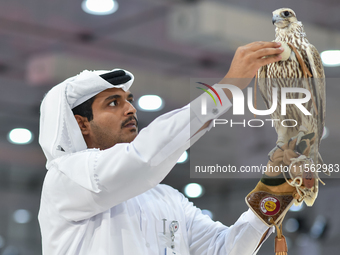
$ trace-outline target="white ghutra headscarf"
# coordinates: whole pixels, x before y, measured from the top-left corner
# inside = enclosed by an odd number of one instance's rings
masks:
[[[46,167],[48,168],[53,160],[64,155],[88,149],[77,122],[73,114],[72,109],[99,93],[110,88],[119,88],[128,91],[134,80],[132,73],[122,69],[114,69],[110,71],[103,70],[97,71],[90,71],[86,70],[77,75],[66,80],[52,88],[43,99],[40,110],[41,114],[40,119],[40,127],[39,142],[47,159]],[[129,81],[118,85],[114,85],[99,76],[117,70],[122,70],[132,78]]]

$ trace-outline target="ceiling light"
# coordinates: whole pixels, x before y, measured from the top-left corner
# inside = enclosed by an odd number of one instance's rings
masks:
[[[5,242],[3,237],[1,235],[0,237],[0,249],[4,247]]]
[[[97,15],[108,15],[114,13],[118,8],[118,4],[116,1],[112,0],[84,0],[82,3],[82,9],[86,12],[90,14]]]
[[[289,218],[285,223],[285,230],[288,232],[293,233],[297,231],[299,229],[300,225],[297,219],[293,218]]]
[[[187,161],[188,157],[188,152],[187,151],[183,152],[183,153],[178,160],[177,163],[185,163]]]
[[[203,187],[199,184],[195,183],[190,183],[185,186],[184,191],[185,195],[190,198],[197,198],[202,196],[204,191]]]
[[[212,219],[213,219],[213,214],[210,210],[204,209],[202,210],[202,214],[207,215]]]
[[[297,205],[293,204],[290,208],[289,211],[297,212],[302,210],[303,208],[303,203],[299,204],[301,205]]]
[[[27,144],[32,142],[33,138],[32,132],[30,130],[23,128],[16,128],[12,130],[11,130],[8,135],[8,139],[11,143],[16,144]]]
[[[293,243],[289,237],[285,237],[287,245],[287,248],[290,249],[292,247]]]
[[[315,220],[311,228],[310,233],[311,237],[315,239],[320,238],[321,238],[325,231],[327,227],[327,221],[325,217],[321,215],[318,215]]]
[[[31,218],[31,215],[29,211],[24,209],[19,209],[14,212],[13,217],[15,221],[16,222],[20,224],[24,224],[29,222]]]
[[[340,66],[340,50],[326,50],[328,51],[323,51],[320,55],[324,66]]]
[[[159,96],[155,95],[145,95],[141,97],[140,97],[138,101],[138,104],[141,110],[148,111],[156,111],[161,109],[163,105],[163,101]]]
[[[323,132],[321,140],[327,138],[329,135],[329,129],[325,126],[323,130]]]
[[[310,237],[308,234],[302,233],[297,236],[296,241],[297,246],[303,247],[307,247],[310,246],[311,242]]]

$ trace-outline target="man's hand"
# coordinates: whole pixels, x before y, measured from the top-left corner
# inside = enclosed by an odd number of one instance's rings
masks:
[[[265,65],[279,61],[282,58],[280,54],[284,51],[281,47],[281,43],[273,42],[255,42],[239,47],[236,51],[229,70],[225,77],[218,84],[231,84],[235,85],[241,89],[243,89],[247,87],[252,79],[255,75],[259,68]],[[232,94],[228,89],[224,89],[227,96],[230,100],[232,98]]]
[[[254,76],[260,67],[280,60],[281,58],[281,54],[284,50],[280,47],[282,43],[272,42],[255,42],[239,47],[236,51],[229,70],[227,74],[218,84],[231,84],[243,89],[247,87]],[[232,98],[232,94],[229,89],[223,89],[227,97],[230,99]],[[211,121],[207,121],[198,132],[209,126],[210,122]],[[263,58],[266,56],[271,56],[269,57]]]
[[[228,78],[253,78],[260,67],[280,60],[281,58],[280,54],[284,51],[280,47],[282,43],[272,42],[253,42],[237,49],[231,64],[229,71],[225,77]],[[266,58],[262,58],[270,55],[275,55]]]

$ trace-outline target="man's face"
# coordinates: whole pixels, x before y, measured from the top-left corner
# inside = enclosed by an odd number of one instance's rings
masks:
[[[89,148],[95,148],[106,149],[111,147],[117,143],[128,143],[134,140],[138,133],[138,126],[136,114],[136,110],[131,103],[133,102],[133,96],[129,91],[125,92],[124,90],[116,88],[110,88],[96,95],[95,99],[92,105],[93,118],[89,123],[88,139],[86,141]]]

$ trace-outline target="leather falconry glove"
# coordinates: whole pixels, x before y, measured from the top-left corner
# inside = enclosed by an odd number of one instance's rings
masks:
[[[302,137],[300,143],[296,146],[297,139],[291,140],[276,150],[268,162],[265,174],[263,174],[262,178],[257,185],[246,197],[246,203],[255,214],[269,227],[275,226],[277,230],[277,236],[275,240],[275,250],[276,254],[287,254],[287,248],[285,238],[282,234],[282,222],[289,208],[295,203],[301,203],[303,199],[299,193],[296,187],[291,185],[292,180],[295,182],[300,182],[299,186],[309,185],[309,182],[314,181],[305,176],[302,161],[295,160],[302,155],[308,156],[310,151],[310,146],[315,142],[315,135],[313,132]],[[287,180],[286,176],[293,177],[288,179]]]

